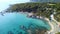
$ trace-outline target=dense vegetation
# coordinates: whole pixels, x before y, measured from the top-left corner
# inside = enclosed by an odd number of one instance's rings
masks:
[[[55,15],[55,19],[58,21],[60,21],[60,3],[23,3],[19,4],[15,4],[10,6],[10,8],[8,8],[8,11],[11,12],[17,12],[21,11],[26,12],[31,12],[35,14],[36,15],[40,16],[41,15],[45,17],[50,18],[50,15],[54,12],[58,13],[56,14]],[[7,12],[7,11],[6,10],[6,12]]]

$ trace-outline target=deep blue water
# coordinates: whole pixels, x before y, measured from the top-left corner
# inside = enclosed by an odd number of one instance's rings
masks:
[[[8,13],[4,15],[5,16],[0,15],[0,34],[6,34],[10,31],[11,31],[15,34],[18,34],[18,32],[22,31],[20,28],[21,25],[23,25],[27,28],[29,27],[29,23],[30,25],[31,23],[37,25],[41,27],[41,26],[45,27],[46,29],[50,29],[50,25],[49,27],[48,23],[38,19],[34,19],[26,17],[27,15],[26,14],[16,13]],[[41,28],[41,29],[42,29],[43,28]],[[24,32],[24,31],[23,30],[23,32]]]

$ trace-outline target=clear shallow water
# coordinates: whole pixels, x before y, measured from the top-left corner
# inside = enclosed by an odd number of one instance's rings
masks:
[[[20,13],[7,13],[7,14],[5,14],[4,16],[0,15],[0,34],[7,34],[8,31],[11,31],[14,32],[14,34],[18,34],[18,32],[23,31],[20,29],[20,25],[24,25],[26,28],[28,28],[29,24],[33,23],[33,24],[37,25],[41,27],[42,26],[49,30],[50,29],[50,26],[48,25],[49,24],[43,21],[38,19],[32,19],[32,18],[28,18],[26,17],[27,16],[26,14],[20,14]],[[43,29],[43,28],[40,28]],[[24,31],[23,32],[24,32]]]

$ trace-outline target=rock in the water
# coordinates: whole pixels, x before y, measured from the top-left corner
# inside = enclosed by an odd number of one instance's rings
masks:
[[[18,34],[23,34],[23,32],[18,32]]]
[[[15,34],[11,31],[7,31],[9,32],[6,34]]]

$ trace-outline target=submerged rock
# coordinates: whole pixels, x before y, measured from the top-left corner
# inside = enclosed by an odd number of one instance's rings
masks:
[[[15,34],[11,31],[7,31],[9,32],[6,34]]]
[[[17,29],[14,28],[13,30],[15,31]]]
[[[18,32],[18,34],[23,34],[23,32]]]
[[[32,31],[31,30],[27,30],[27,32],[28,34],[32,34]]]
[[[24,30],[28,29],[23,25],[22,24],[19,28]]]

